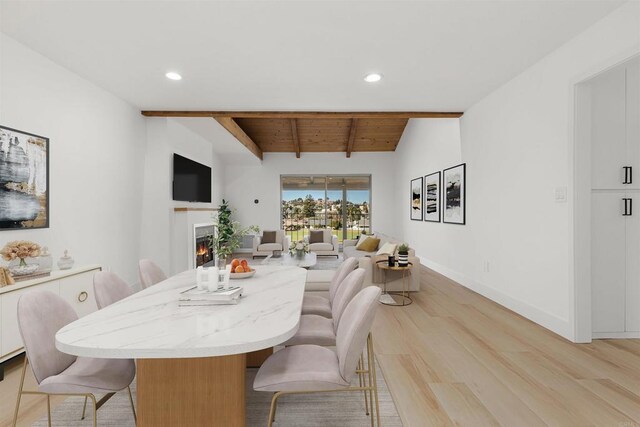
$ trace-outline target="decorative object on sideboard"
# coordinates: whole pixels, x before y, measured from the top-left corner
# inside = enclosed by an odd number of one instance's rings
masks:
[[[0,287],[2,287],[10,285],[15,284],[15,282],[8,268],[2,267],[0,267]]]
[[[44,273],[48,273],[52,271],[53,263],[53,258],[49,251],[47,246],[43,246],[40,252],[40,256],[38,257],[38,261],[39,267],[38,272]]]
[[[465,225],[466,195],[466,164],[464,163],[447,169],[443,170],[444,192],[444,209],[443,222],[446,223]]]
[[[68,250],[65,250],[63,256],[58,260],[57,264],[60,270],[66,270],[72,268],[72,267],[74,263],[74,259],[70,256],[68,254]]]
[[[441,172],[439,171],[424,177],[424,187],[425,192],[424,203],[424,220],[432,222],[441,222]]]
[[[217,217],[214,223],[216,230],[216,234],[211,238],[210,245],[215,249],[216,262],[216,266],[222,270],[226,267],[227,260],[233,253],[237,249],[242,245],[243,237],[250,233],[258,233],[260,229],[256,226],[250,226],[243,229],[238,222],[231,219],[232,211],[229,207],[227,201],[223,199],[218,211]]]
[[[6,244],[0,252],[4,260],[9,262],[9,269],[13,277],[33,276],[39,268],[39,264],[35,263],[33,259],[40,255],[40,246],[36,243],[29,241],[11,241]]]
[[[411,180],[410,190],[411,194],[411,199],[410,210],[411,208],[410,219],[412,220],[423,221],[422,197],[423,199],[423,176],[415,179]]]
[[[395,259],[394,255],[389,255],[388,258],[388,265],[390,266],[394,266],[395,264]]]
[[[405,243],[402,244],[398,246],[398,266],[403,267],[407,266],[409,264],[408,257],[409,246]]]
[[[44,137],[5,127],[0,125],[0,230],[34,228],[49,228],[49,139]]]
[[[289,249],[291,256],[295,255],[298,259],[300,259],[304,258],[305,254],[309,252],[309,245],[306,241],[302,240],[296,242],[292,242]]]

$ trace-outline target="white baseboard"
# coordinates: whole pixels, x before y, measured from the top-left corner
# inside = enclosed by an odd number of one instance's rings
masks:
[[[422,264],[431,269],[499,304],[567,339],[574,342],[574,333],[573,328],[569,321],[547,312],[529,304],[509,296],[489,286],[476,281],[468,277],[463,274],[422,257],[420,257]]]
[[[600,332],[598,333],[593,331],[592,336],[593,339],[636,339],[640,338],[640,332]]]

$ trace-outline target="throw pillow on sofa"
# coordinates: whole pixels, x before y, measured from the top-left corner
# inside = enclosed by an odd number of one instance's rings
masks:
[[[324,231],[322,230],[311,230],[310,233],[309,240],[309,244],[319,243],[323,243],[324,241]]]
[[[376,253],[376,255],[392,255],[394,254],[396,250],[397,244],[386,242],[380,248]]]
[[[276,231],[264,231],[261,239],[261,243],[264,244],[272,243],[276,243]]]
[[[373,252],[377,250],[380,242],[380,239],[371,237],[367,237],[363,242],[359,243],[356,247],[357,250],[367,252]]]

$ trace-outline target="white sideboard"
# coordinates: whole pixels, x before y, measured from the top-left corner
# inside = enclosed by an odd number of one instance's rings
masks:
[[[102,269],[100,265],[90,265],[66,270],[55,270],[48,276],[19,282],[15,284],[0,288],[0,380],[2,380],[4,369],[1,363],[23,352],[23,345],[17,322],[17,303],[21,295],[35,289],[45,289],[59,295],[73,306],[80,317],[97,310],[93,289],[93,275]]]

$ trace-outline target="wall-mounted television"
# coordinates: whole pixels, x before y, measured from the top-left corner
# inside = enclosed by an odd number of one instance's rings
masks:
[[[211,203],[211,168],[207,166],[194,161],[174,153],[173,160],[173,200],[179,201]]]

